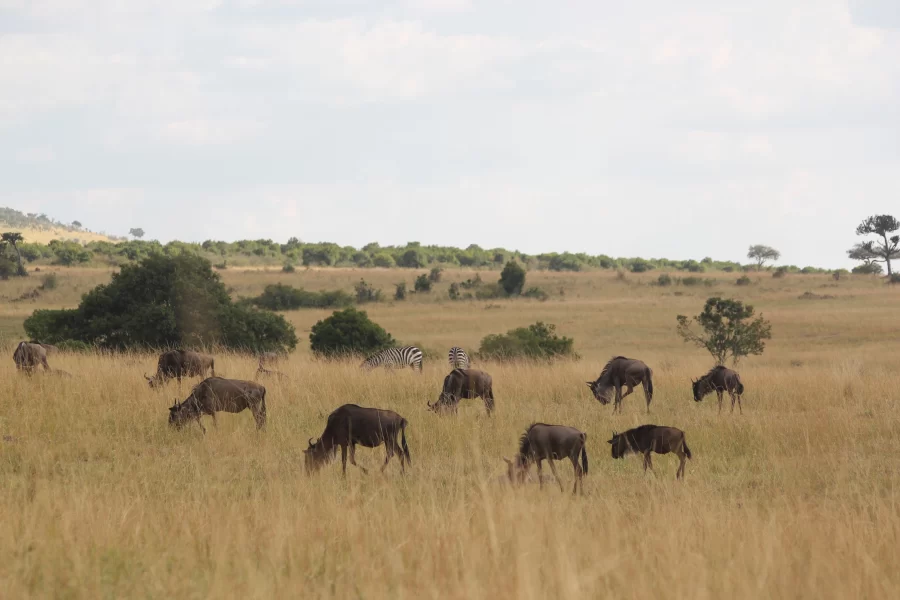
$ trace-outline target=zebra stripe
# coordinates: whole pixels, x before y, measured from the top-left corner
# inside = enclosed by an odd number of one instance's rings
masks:
[[[389,348],[367,358],[360,366],[364,369],[371,369],[376,367],[401,368],[408,366],[415,370],[422,371],[423,355],[422,351],[418,348],[414,346],[407,346],[409,347]]]
[[[470,366],[470,359],[466,352],[461,347],[452,347],[449,352],[448,359],[451,369],[468,369]]]

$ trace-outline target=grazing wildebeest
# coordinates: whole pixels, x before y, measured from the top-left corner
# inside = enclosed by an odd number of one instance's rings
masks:
[[[576,479],[572,494],[576,494],[579,484],[583,494],[583,476],[588,473],[588,461],[585,448],[586,434],[572,427],[539,423],[532,423],[520,439],[519,453],[512,460],[504,458],[508,466],[508,476],[511,482],[523,483],[531,463],[536,462],[541,489],[543,487],[542,460],[548,460],[552,473],[563,492],[563,486],[555,467],[554,461],[568,458],[573,463]],[[579,453],[581,458],[581,466],[578,462]]]
[[[177,349],[163,352],[158,359],[158,367],[155,375],[151,377],[144,375],[152,389],[165,384],[170,379],[175,377],[180,385],[182,377],[200,376],[204,377],[209,373],[212,377],[216,377],[214,358],[194,351]]]
[[[696,380],[692,380],[692,389],[694,400],[700,402],[708,393],[717,392],[719,413],[722,409],[723,393],[727,391],[731,399],[731,410],[732,414],[736,400],[742,415],[741,397],[744,391],[744,387],[737,372],[724,366],[720,365],[715,367],[703,376]]]
[[[632,429],[620,434],[613,432],[613,438],[607,442],[611,445],[613,459],[623,458],[628,452],[643,454],[644,458],[644,470],[652,466],[651,453],[664,454],[671,452],[676,454],[680,459],[680,464],[676,474],[676,479],[683,477],[686,459],[692,459],[692,454],[687,445],[684,432],[678,428],[648,424]]]
[[[213,417],[213,423],[217,428],[216,412],[239,413],[249,408],[255,420],[258,429],[263,429],[266,424],[266,405],[265,401],[266,391],[265,387],[255,382],[227,379],[219,377],[212,377],[204,380],[193,388],[188,398],[180,404],[176,401],[170,409],[169,424],[179,429],[189,420],[196,419],[202,431],[206,433],[201,421],[201,415],[205,414]]]
[[[17,369],[22,371],[27,374],[31,375],[36,370],[38,366],[43,365],[45,371],[51,370],[47,360],[47,351],[43,346],[38,343],[21,341],[16,348],[13,356]]]
[[[317,470],[334,457],[339,445],[342,453],[342,472],[346,477],[346,466],[349,446],[350,462],[365,473],[369,472],[355,462],[355,444],[370,448],[375,448],[384,443],[386,450],[386,459],[381,468],[382,473],[394,454],[399,456],[401,472],[405,473],[405,464],[412,464],[405,436],[406,420],[394,411],[363,407],[353,404],[345,404],[333,411],[328,417],[325,430],[317,441],[309,440],[309,446],[305,452],[305,467],[308,474]],[[402,445],[396,441],[399,432]]]
[[[32,341],[28,343],[37,344],[41,346],[45,349],[48,356],[59,353],[60,352],[59,348],[54,345],[50,344],[41,343],[36,341]]]
[[[613,358],[604,366],[598,379],[592,382],[587,382],[595,397],[601,404],[605,405],[609,403],[611,393],[614,392],[614,412],[621,411],[621,403],[623,398],[632,393],[634,387],[641,383],[645,394],[648,414],[653,395],[652,370],[642,361],[621,356]],[[623,395],[622,386],[628,388]]]
[[[443,385],[442,391],[438,399],[434,404],[428,403],[428,409],[437,412],[449,411],[456,413],[459,401],[463,399],[474,399],[478,397],[482,398],[489,416],[494,408],[494,400],[491,376],[486,372],[474,369],[455,369],[446,376]]]

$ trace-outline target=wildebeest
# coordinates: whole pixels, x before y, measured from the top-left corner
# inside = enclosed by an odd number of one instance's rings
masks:
[[[258,429],[263,429],[266,424],[266,405],[265,401],[266,391],[265,387],[255,382],[227,379],[219,377],[210,377],[195,386],[186,400],[180,404],[176,401],[170,409],[169,424],[179,429],[189,420],[196,419],[202,431],[207,433],[201,421],[201,415],[205,414],[212,417],[216,427],[216,412],[239,413],[248,408],[253,415]]]
[[[187,350],[178,349],[164,352],[159,356],[156,374],[152,377],[144,375],[152,389],[153,388],[163,385],[170,379],[175,378],[180,385],[182,377],[200,376],[205,378],[208,371],[211,377],[216,377],[214,357]]]
[[[287,356],[287,353],[283,351],[274,351],[264,352],[259,355],[259,365],[262,366],[266,364],[274,364],[278,362]]]
[[[708,373],[696,380],[692,380],[692,389],[694,401],[700,402],[708,393],[717,392],[719,413],[722,409],[723,393],[727,391],[731,399],[731,410],[732,414],[736,400],[738,404],[740,413],[742,414],[741,398],[744,391],[744,387],[737,372],[724,366],[720,365],[711,369]]]
[[[576,479],[572,494],[576,493],[580,483],[583,494],[583,476],[588,473],[588,460],[585,448],[586,434],[572,427],[539,423],[532,423],[520,439],[519,453],[512,460],[504,458],[508,466],[508,476],[511,482],[523,483],[530,464],[536,462],[541,488],[543,487],[542,460],[548,460],[552,473],[563,492],[563,486],[555,467],[554,461],[568,458],[573,463]],[[581,466],[578,462],[579,453],[581,458]]]
[[[339,445],[342,455],[342,472],[346,477],[346,466],[349,446],[350,463],[361,469],[365,474],[369,471],[356,463],[355,456],[356,443],[368,448],[375,448],[384,443],[386,450],[386,459],[381,468],[382,473],[395,453],[399,456],[401,472],[405,473],[405,464],[412,464],[405,436],[406,420],[394,411],[363,407],[353,404],[344,404],[329,414],[325,430],[317,441],[310,439],[308,448],[305,452],[305,467],[308,474],[317,470],[334,457]],[[396,441],[399,432],[401,444]]]
[[[676,479],[683,477],[686,459],[692,459],[692,454],[687,445],[684,432],[678,428],[648,424],[637,427],[620,434],[613,432],[613,438],[607,442],[611,445],[612,459],[623,458],[628,452],[641,454],[645,457],[643,463],[645,472],[648,467],[652,468],[651,453],[664,454],[671,452],[676,454],[680,459],[680,464],[676,474]]]
[[[48,356],[60,353],[60,349],[56,346],[51,344],[47,344],[35,341],[32,341],[28,343],[37,344],[44,348]]]
[[[460,399],[474,399],[478,397],[482,397],[488,416],[494,409],[494,400],[491,376],[486,372],[474,369],[455,369],[446,376],[443,384],[442,391],[438,399],[434,404],[428,403],[429,410],[437,412],[449,411],[455,413]]]
[[[17,369],[27,374],[32,375],[37,367],[43,365],[45,371],[51,370],[47,360],[47,351],[43,346],[35,342],[29,342],[21,341],[15,349],[13,356]]]
[[[610,400],[610,395],[614,392],[614,412],[621,411],[621,403],[623,398],[632,393],[634,387],[641,384],[645,394],[648,414],[653,395],[652,370],[642,361],[621,356],[616,356],[606,363],[597,380],[592,382],[587,382],[595,397],[601,404],[606,405]],[[622,386],[628,388],[623,395]]]

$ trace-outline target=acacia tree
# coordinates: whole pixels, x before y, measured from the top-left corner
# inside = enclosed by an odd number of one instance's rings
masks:
[[[144,230],[141,228],[132,228],[129,230],[129,234],[133,236],[134,238],[141,239],[145,234]]]
[[[17,275],[22,276],[28,275],[24,267],[22,261],[21,253],[18,246],[18,243],[24,241],[23,236],[18,232],[5,232],[0,235],[0,240],[12,246],[17,256]]]
[[[755,261],[757,265],[757,271],[760,271],[765,262],[770,261],[777,261],[780,257],[780,252],[777,250],[771,247],[763,245],[753,245],[749,247],[747,258]]]
[[[890,215],[875,215],[867,218],[856,229],[857,235],[878,235],[883,239],[876,241],[872,240],[860,243],[859,248],[866,253],[871,261],[886,263],[888,278],[893,275],[891,263],[891,259],[900,259],[900,235],[888,236],[889,234],[900,230],[900,221]]]
[[[754,308],[737,300],[713,297],[707,300],[702,313],[690,319],[682,315],[677,316],[677,333],[687,342],[708,350],[715,360],[717,365],[724,365],[730,356],[735,366],[743,356],[762,354],[765,347],[764,340],[771,339],[771,324],[760,315],[753,320]],[[691,327],[695,322],[704,330],[698,334]]]

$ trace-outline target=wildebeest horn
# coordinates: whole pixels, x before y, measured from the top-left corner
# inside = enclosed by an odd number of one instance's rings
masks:
[[[506,457],[503,457],[503,460],[508,464],[512,464],[512,461]]]
[[[589,387],[593,387],[593,382],[587,381],[589,382],[586,382],[588,386]]]
[[[314,446],[315,445],[314,438],[309,438],[308,443],[310,446]]]

